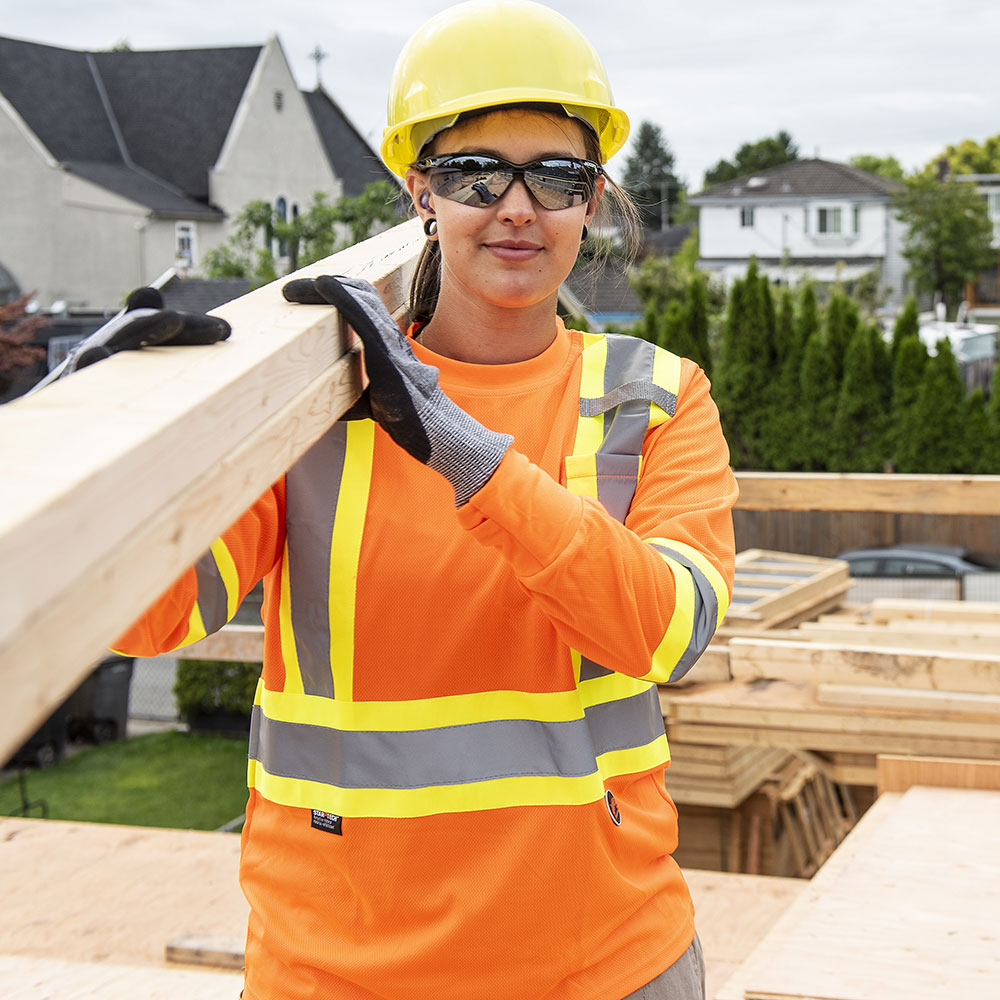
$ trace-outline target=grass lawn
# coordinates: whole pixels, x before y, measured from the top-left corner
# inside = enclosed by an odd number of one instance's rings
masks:
[[[44,770],[27,769],[27,791],[29,801],[45,800],[50,819],[99,822],[144,826],[213,830],[242,815],[246,804],[247,746],[245,739],[173,731],[149,734],[86,749]],[[21,795],[16,775],[0,784],[0,815],[21,815]],[[36,806],[28,815],[39,817],[42,811]]]

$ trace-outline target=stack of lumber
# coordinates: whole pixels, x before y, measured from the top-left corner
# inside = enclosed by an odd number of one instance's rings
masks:
[[[1000,982],[1000,864],[995,835],[1000,825],[1000,791],[913,787],[906,792],[882,795],[732,978],[722,988],[709,994],[717,1000],[792,1000],[797,997],[842,1000],[995,1000]]]
[[[729,680],[730,676],[726,646],[731,637],[749,632],[753,634],[777,628],[788,628],[840,607],[851,584],[848,565],[845,561],[757,549],[749,549],[736,554],[733,598],[724,623],[706,652],[681,683]]]
[[[242,967],[248,908],[237,882],[238,835],[0,817],[0,995],[6,1000],[136,1000],[236,1000],[242,987]],[[684,872],[696,907],[710,994],[731,977],[785,911],[807,887],[801,880],[747,876],[709,871]]]

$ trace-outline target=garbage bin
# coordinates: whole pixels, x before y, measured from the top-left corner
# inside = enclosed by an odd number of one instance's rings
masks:
[[[46,767],[64,758],[67,739],[67,717],[66,704],[62,703],[13,755],[5,766],[16,767]]]
[[[70,699],[68,717],[68,732],[73,739],[89,739],[97,743],[109,742],[125,735],[127,724],[130,687],[134,664],[134,658],[114,655],[104,659],[79,686]]]

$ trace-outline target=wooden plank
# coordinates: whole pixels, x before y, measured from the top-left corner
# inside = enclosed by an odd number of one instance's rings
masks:
[[[904,756],[879,754],[876,760],[878,794],[886,792],[903,792],[915,785],[1000,791],[1000,761]]]
[[[1000,861],[996,849],[996,831],[1000,825],[1000,792],[917,787],[905,793],[843,867],[816,892],[816,886],[798,899],[802,906],[773,928],[772,935],[780,931],[780,948],[767,951],[771,934],[749,959],[741,995],[749,1000],[814,997],[836,1000],[929,1000],[952,996],[968,1000],[994,1000],[1000,978]],[[947,845],[929,865],[926,851],[929,844]]]
[[[0,994],[7,1000],[100,1000],[178,1000],[236,1000],[243,985],[243,973],[185,969],[166,967],[130,966],[107,962],[97,963],[73,962],[52,958],[0,955]]]
[[[869,617],[872,623],[881,624],[900,619],[907,620],[962,622],[980,624],[1000,624],[1000,603],[944,600],[915,600],[879,598],[872,601],[869,610]]]
[[[164,946],[181,934],[197,934],[228,941],[245,940],[249,908],[238,885],[239,835],[231,834],[0,817],[0,952],[34,958],[57,958],[70,962],[164,967]]]
[[[993,654],[1000,648],[1000,626],[973,626],[969,623],[933,623],[916,625],[913,621],[895,621],[884,625],[816,622],[803,622],[798,626],[799,640],[875,648],[919,649],[925,651],[954,651]],[[787,634],[773,638],[788,638]]]
[[[8,583],[0,607],[0,670],[5,694],[0,710],[1,756],[15,747],[84,675],[89,665],[188,564],[331,425],[361,388],[359,355],[349,352],[342,325],[331,307],[289,305],[281,296],[282,279],[215,310],[234,325],[230,341],[208,347],[125,352],[0,409],[0,467],[14,471],[0,497],[0,572]],[[404,308],[410,270],[424,238],[415,219],[297,273],[301,276],[330,272],[353,274],[374,281],[394,314]]]
[[[743,510],[834,511],[881,511],[894,513],[947,514],[996,516],[1000,492],[1000,476],[796,473],[743,472],[736,473],[740,491],[736,507]]]
[[[731,676],[729,668],[728,651],[724,645],[710,644],[687,673],[677,681],[672,682],[670,686],[686,686],[694,683],[715,682],[729,680]]]
[[[823,601],[834,588],[846,588],[849,584],[847,564],[843,561],[764,550],[752,549],[738,553],[735,562],[735,583],[732,602],[726,618],[729,622],[777,620],[787,617],[792,611]]]
[[[186,934],[178,937],[167,943],[165,950],[165,961],[181,964],[192,964],[223,968],[242,970],[245,964],[245,949],[243,940],[223,939],[209,934]]]
[[[198,659],[260,663],[263,659],[264,633],[264,626],[228,624],[220,630],[195,643],[176,651],[172,654],[180,659]]]
[[[882,685],[895,684],[905,687],[976,693],[989,693],[1000,690],[1000,655],[992,654],[963,655],[959,652],[936,652],[917,654],[905,649],[886,649],[872,650],[864,647],[824,643],[775,641],[763,637],[759,639],[732,639],[729,643],[729,662],[733,680],[749,680],[759,678],[786,680],[799,683],[848,683]]]
[[[913,690],[878,686],[822,683],[816,687],[816,699],[820,704],[839,705],[865,709],[876,708],[887,708],[919,713],[944,714],[965,714],[993,719],[1000,726],[1000,694],[964,694],[948,691],[926,690]]]

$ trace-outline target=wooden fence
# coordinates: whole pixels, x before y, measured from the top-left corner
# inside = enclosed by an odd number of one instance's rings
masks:
[[[198,348],[144,350],[115,356],[37,394],[0,407],[0,466],[5,477],[0,502],[0,685],[0,759],[5,759],[86,675],[105,649],[186,566],[338,418],[356,397],[362,386],[359,357],[337,315],[327,307],[290,305],[280,296],[281,280],[215,310],[233,324],[233,337],[224,344]],[[746,473],[740,475],[742,509],[915,512],[939,515],[996,513],[1000,477],[801,475]],[[393,315],[403,315],[409,279],[423,238],[415,219],[297,273],[300,277],[332,272],[364,277],[376,284]]]

